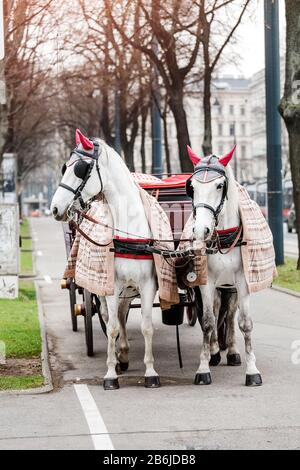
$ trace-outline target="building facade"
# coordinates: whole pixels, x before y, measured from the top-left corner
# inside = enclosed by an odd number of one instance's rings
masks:
[[[249,79],[226,76],[214,79],[212,83],[212,97],[211,101],[212,111],[212,141],[213,151],[217,156],[225,154],[236,144],[236,150],[235,159],[232,166],[238,181],[249,183],[266,179],[267,175],[266,150],[266,125],[265,102],[265,72],[261,70]],[[185,100],[185,108],[187,116],[191,145],[195,152],[201,156],[204,124],[201,89],[187,93]],[[168,136],[172,167],[172,172],[180,172],[180,166],[178,156],[178,149],[174,119],[170,112],[167,118],[168,126]],[[288,137],[284,124],[282,120],[282,145],[283,177],[289,177],[288,150]],[[151,127],[149,122],[149,133],[146,146],[147,160],[149,164],[147,170],[151,172]],[[139,155],[140,143],[138,138],[136,149],[136,171],[140,171],[140,160]],[[284,82],[284,65],[282,61],[282,85]]]

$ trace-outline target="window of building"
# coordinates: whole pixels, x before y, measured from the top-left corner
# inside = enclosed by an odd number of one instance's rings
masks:
[[[235,124],[233,123],[231,123],[229,129],[229,135],[231,136],[235,136]]]
[[[246,135],[246,124],[242,123],[241,126],[241,135],[244,136]]]
[[[229,111],[230,115],[233,115],[234,113],[234,106],[232,105],[229,106]]]
[[[244,116],[245,114],[245,106],[242,105],[241,108],[241,115]]]
[[[220,104],[218,107],[218,111],[219,115],[222,115],[222,107]]]
[[[246,159],[247,154],[246,145],[242,145],[241,148],[241,157],[242,159]]]
[[[223,126],[220,122],[218,125],[218,135],[221,136],[223,135]]]
[[[218,147],[218,155],[222,155],[224,150],[224,148],[223,144],[219,144]]]

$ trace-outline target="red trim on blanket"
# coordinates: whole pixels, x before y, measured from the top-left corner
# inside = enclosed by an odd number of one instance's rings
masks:
[[[118,258],[136,259],[141,260],[153,260],[153,256],[152,254],[146,255],[131,254],[119,253],[115,253],[115,257]]]
[[[222,230],[217,230],[217,233],[220,235],[224,234],[233,233],[238,230],[239,227],[232,227],[234,228],[230,228]]]
[[[138,238],[137,239],[133,238],[127,238],[116,235],[114,238],[124,242],[142,243],[144,244],[146,243],[150,243],[150,239],[146,239]]]

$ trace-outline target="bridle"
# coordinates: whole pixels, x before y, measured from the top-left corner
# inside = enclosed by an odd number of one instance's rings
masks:
[[[219,226],[218,225],[218,221],[219,215],[223,208],[226,197],[227,199],[228,185],[228,179],[225,170],[216,165],[206,165],[196,169],[192,176],[187,180],[186,187],[187,194],[192,198],[193,210],[194,218],[196,215],[196,210],[201,207],[210,210],[213,214],[215,222],[215,227]],[[209,204],[200,202],[201,203],[194,204],[193,195],[194,197],[191,181],[194,176],[202,172],[208,172],[213,171],[225,177],[225,181],[223,187],[222,196],[219,205],[215,208]]]
[[[76,147],[71,153],[70,158],[74,154],[80,158],[74,162],[74,170],[75,176],[83,180],[82,181],[79,186],[75,189],[70,186],[60,182],[59,186],[73,193],[74,197],[73,202],[78,200],[82,209],[85,209],[85,204],[82,197],[82,192],[85,187],[95,165],[101,186],[100,194],[103,190],[103,184],[99,167],[98,160],[100,155],[99,151],[101,147],[97,141],[93,141],[94,149],[93,154],[90,153]],[[62,168],[62,175],[66,170],[67,166],[65,163]],[[82,158],[87,157],[92,160],[88,162]]]

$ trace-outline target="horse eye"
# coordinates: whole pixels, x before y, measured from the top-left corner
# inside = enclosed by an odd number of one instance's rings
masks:
[[[217,189],[219,190],[223,188],[224,184],[225,183],[220,183],[219,185],[218,183]]]
[[[62,175],[64,175],[65,172],[67,167],[66,168],[66,163],[64,163],[61,170]]]

